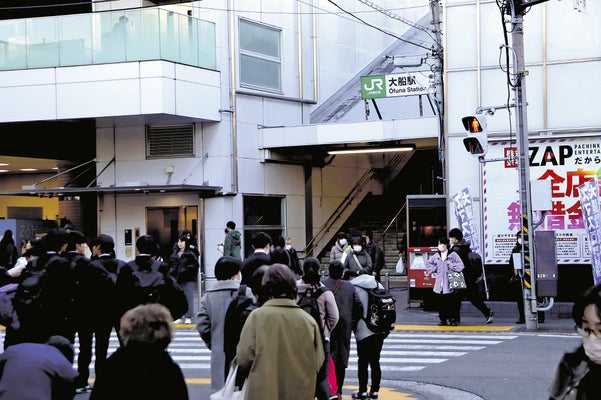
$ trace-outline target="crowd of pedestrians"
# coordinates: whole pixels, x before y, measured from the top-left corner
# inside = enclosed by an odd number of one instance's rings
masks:
[[[200,336],[211,351],[211,386],[214,393],[223,389],[230,370],[236,367],[238,389],[244,388],[246,400],[259,399],[263,400],[296,398],[326,400],[341,400],[353,333],[357,342],[359,359],[358,374],[360,383],[359,390],[352,394],[353,399],[377,399],[381,380],[379,359],[383,343],[389,332],[375,332],[363,321],[368,312],[368,291],[383,287],[377,280],[380,271],[374,269],[369,251],[378,251],[376,243],[372,241],[369,247],[371,232],[353,237],[349,246],[344,232],[338,235],[329,269],[329,276],[322,281],[320,260],[311,256],[300,263],[288,237],[274,240],[267,233],[259,232],[252,237],[252,251],[242,262],[231,256],[220,257],[215,266],[216,282],[203,295],[196,325]],[[239,297],[242,293],[253,301],[239,317],[240,335],[233,339],[223,334],[224,326],[230,325],[228,305]],[[313,298],[317,315],[306,309],[306,298]],[[286,365],[286,368],[274,368],[273,365]],[[228,354],[227,347],[236,349]],[[223,341],[234,340],[233,344]]]
[[[384,262],[383,252],[370,231],[349,237],[340,231],[332,248],[327,279],[322,279],[320,260],[312,257],[300,261],[289,237],[278,237],[274,242],[269,234],[260,231],[251,238],[252,252],[242,259],[240,253],[240,233],[230,220],[226,225],[227,254],[217,260],[214,269],[216,280],[201,297],[198,311],[194,310],[194,289],[199,271],[199,250],[188,232],[182,232],[165,262],[160,257],[156,241],[149,234],[137,238],[135,259],[128,262],[115,257],[115,243],[111,235],[101,234],[89,241],[81,231],[58,228],[49,232],[41,239],[28,242],[22,258],[14,257],[14,263],[0,270],[0,284],[13,282],[33,293],[36,284],[44,283],[39,297],[15,306],[19,322],[6,327],[5,350],[0,362],[18,364],[23,356],[35,352],[49,360],[44,367],[56,370],[52,378],[72,397],[77,392],[91,391],[90,399],[114,399],[140,397],[142,388],[150,399],[162,392],[161,398],[188,399],[183,373],[165,350],[173,338],[173,322],[195,323],[200,336],[211,352],[211,392],[223,389],[230,368],[238,367],[237,385],[245,388],[245,399],[341,399],[353,335],[357,345],[359,387],[352,399],[377,399],[381,381],[380,354],[389,331],[377,331],[366,323],[371,291],[384,288],[379,281]],[[461,232],[452,231],[451,239],[440,238],[437,253],[427,260],[426,271],[437,276],[434,290],[441,298],[440,325],[459,324],[460,295],[449,288],[447,271],[464,271],[468,260]],[[317,318],[301,307],[301,298],[315,297]],[[121,346],[113,355],[108,355],[109,339],[114,328]],[[482,302],[480,308],[488,322],[492,322],[492,311]],[[232,318],[230,303],[237,302],[244,307]],[[64,367],[73,359],[74,350],[78,355],[77,369]],[[95,383],[91,386],[89,365],[94,358]],[[0,393],[8,377],[0,373]],[[225,333],[230,326],[237,327],[234,335]],[[77,334],[80,348],[72,349]],[[160,293],[149,290],[160,286]]]
[[[179,258],[169,265],[161,260],[157,244],[151,235],[141,235],[136,242],[136,258],[128,263],[115,257],[115,243],[111,236],[102,234],[89,241],[83,233],[74,229],[54,228],[41,238],[27,241],[22,257],[8,256],[5,260],[15,260],[0,267],[0,281],[1,285],[14,284],[12,320],[5,325],[4,350],[0,364],[15,365],[15,369],[0,368],[0,398],[71,399],[77,393],[92,391],[91,398],[102,399],[132,398],[107,392],[107,386],[99,386],[98,382],[110,381],[120,377],[114,374],[120,366],[126,372],[125,354],[133,354],[136,363],[144,366],[144,361],[135,354],[141,350],[150,357],[147,362],[153,363],[151,353],[146,350],[157,348],[157,355],[165,350],[172,336],[168,331],[164,338],[155,337],[157,346],[127,345],[150,339],[155,333],[139,331],[141,324],[151,329],[167,324],[170,330],[174,319],[186,315],[193,316],[185,295],[189,275],[198,273],[198,258],[190,249],[186,236],[180,237],[182,251],[174,254]],[[16,396],[15,383],[7,384],[14,371],[23,370],[28,364],[32,377],[45,373],[47,377],[23,392],[23,397]],[[126,347],[119,356],[108,357],[109,340],[113,328],[117,333],[121,346]],[[182,395],[175,396],[172,388],[165,397],[183,399],[188,397],[181,370],[179,376],[183,385]],[[93,388],[88,381],[90,375],[89,364],[95,358],[94,365],[96,381]],[[136,308],[151,302],[162,309],[145,310]],[[74,350],[78,355],[77,370],[72,367]],[[37,396],[24,395],[36,390],[45,392]],[[136,396],[140,394],[141,385],[134,385]],[[192,261],[180,261],[190,254]],[[77,334],[79,348],[73,348]],[[161,367],[157,371],[157,376],[165,373]],[[140,383],[149,377],[140,376]],[[169,318],[160,317],[165,311]],[[186,268],[191,268],[193,273],[187,273]],[[110,362],[112,357],[121,361]],[[11,234],[4,236],[12,241]],[[23,383],[30,381],[21,377]]]

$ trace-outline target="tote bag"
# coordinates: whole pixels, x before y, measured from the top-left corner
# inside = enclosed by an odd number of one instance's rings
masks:
[[[243,400],[245,395],[246,385],[246,380],[241,389],[237,392],[235,384],[238,365],[232,365],[229,370],[228,375],[226,379],[224,387],[216,392],[210,395],[210,400]]]
[[[467,287],[463,273],[450,270],[448,272],[449,285],[451,290],[459,290],[466,289]]]

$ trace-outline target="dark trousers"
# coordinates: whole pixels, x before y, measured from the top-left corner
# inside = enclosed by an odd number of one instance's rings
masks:
[[[521,282],[518,282],[514,284],[515,286],[515,295],[517,307],[518,307],[519,319],[520,322],[525,322],[525,315],[524,302],[522,284]],[[538,322],[542,323],[545,319],[545,313],[540,310],[537,314],[538,318]]]
[[[77,332],[79,341],[78,364],[77,368],[79,375],[76,381],[76,387],[82,387],[86,385],[90,374],[89,367],[92,357],[92,343],[95,338],[94,352],[95,356],[94,368],[96,377],[108,355],[110,336],[113,327],[111,322],[107,323],[86,323],[79,327]]]
[[[455,292],[452,292],[447,294],[438,294],[438,298],[439,316],[440,321],[444,323],[451,322],[460,322],[460,315],[461,299],[460,295]]]
[[[462,295],[476,307],[487,319],[490,315],[491,309],[487,307],[479,291],[476,283],[472,282],[467,284],[467,289],[463,291]]]
[[[331,343],[331,355],[333,359],[335,369],[337,386],[338,385],[337,394],[341,394],[344,383],[346,370],[348,363],[348,356],[349,352],[345,348],[344,344],[342,343],[342,339],[334,339]],[[334,333],[336,330],[334,328]]]
[[[367,392],[368,378],[368,366],[371,370],[371,392],[378,392],[380,388],[381,379],[380,356],[385,336],[381,334],[375,334],[357,342],[358,368],[359,392]]]

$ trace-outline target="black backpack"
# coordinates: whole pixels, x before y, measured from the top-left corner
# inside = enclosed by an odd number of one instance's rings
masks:
[[[37,268],[38,259],[33,260],[30,268],[26,268],[21,275],[21,281],[14,296],[13,303],[16,312],[23,317],[27,315],[33,317],[42,313],[44,298],[46,295],[44,288],[47,274],[47,266],[51,264],[58,256],[54,255],[47,260],[46,265],[42,268]]]
[[[233,297],[227,308],[224,320],[224,351],[226,355],[226,362],[225,366],[228,371],[229,369],[229,363],[234,357],[236,353],[236,348],[240,338],[240,334],[243,326],[242,319],[245,312],[253,303],[253,299],[246,295],[247,285],[241,284],[238,290],[234,292]]]
[[[165,285],[165,276],[159,269],[161,262],[155,259],[150,269],[141,270],[134,260],[129,263],[132,270],[133,284],[133,290],[134,302],[137,304],[161,303],[161,295],[162,289]]]
[[[312,316],[318,325],[322,341],[325,345],[325,340],[323,327],[322,320],[318,305],[317,300],[327,289],[323,287],[316,288],[318,289],[309,288],[304,292],[299,294],[299,300],[297,301],[297,305],[306,312]]]
[[[389,332],[394,329],[394,324],[396,321],[396,300],[390,292],[382,288],[376,288],[367,290],[368,296],[368,303],[367,316],[363,318],[367,326],[372,332],[379,333]]]
[[[155,260],[150,269],[140,270],[135,261],[130,261],[128,264],[132,270],[133,285],[132,292],[134,305],[153,303],[158,303],[168,308],[173,319],[177,319],[183,316],[186,312],[188,308],[188,303],[184,291],[172,276],[163,274],[160,270],[161,260]]]

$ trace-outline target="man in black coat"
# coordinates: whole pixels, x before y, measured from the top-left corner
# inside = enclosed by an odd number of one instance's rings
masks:
[[[361,318],[362,312],[362,305],[354,286],[348,281],[342,279],[343,271],[343,265],[339,260],[335,260],[329,263],[329,277],[324,280],[324,284],[334,295],[339,313],[339,319],[330,336],[330,353],[333,359],[336,373],[336,377],[338,389],[336,394],[339,400],[342,398],[342,392],[345,376],[345,371],[348,366],[348,361],[350,353],[352,326]]]
[[[242,275],[241,284],[249,284],[251,276],[257,268],[263,265],[271,265],[272,263],[269,252],[272,242],[270,235],[264,232],[259,232],[253,237],[251,242],[254,249],[254,252],[244,259],[241,271]]]
[[[486,324],[489,324],[493,322],[493,312],[485,303],[478,290],[476,280],[480,275],[480,271],[476,271],[469,259],[469,253],[471,252],[470,245],[463,238],[462,232],[458,228],[454,228],[449,231],[449,238],[451,246],[450,252],[455,252],[461,259],[464,265],[463,275],[464,275],[467,287],[464,291],[463,295],[479,310],[480,310],[486,319]]]
[[[85,265],[80,264],[76,266],[75,272],[77,280],[75,296],[75,318],[79,341],[78,368],[79,375],[76,381],[76,390],[78,394],[92,389],[87,380],[90,374],[89,365],[92,359],[92,345],[95,339],[95,361],[94,366],[95,374],[98,375],[103,363],[107,357],[111,332],[114,326],[118,331],[118,320],[120,316],[116,310],[118,305],[116,298],[116,278],[121,267],[127,263],[114,257],[114,240],[110,235],[102,234],[91,241],[93,260]]]

